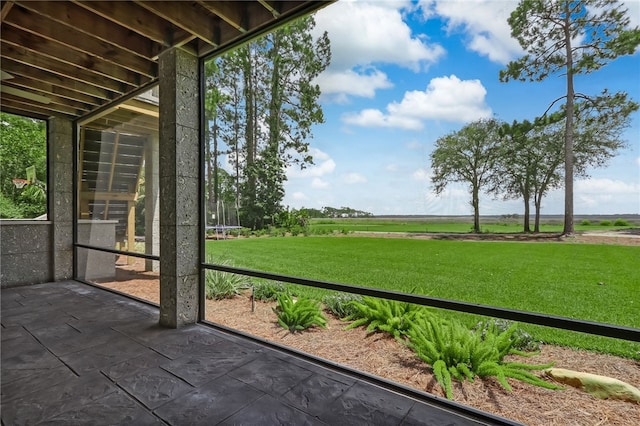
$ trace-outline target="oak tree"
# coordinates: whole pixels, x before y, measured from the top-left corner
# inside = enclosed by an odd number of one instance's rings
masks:
[[[438,139],[431,154],[432,180],[435,194],[441,194],[450,182],[469,183],[471,194],[471,203],[474,213],[474,219],[473,232],[480,233],[479,195],[481,190],[489,192],[493,189],[499,179],[497,164],[501,154],[501,136],[499,131],[501,124],[495,119],[476,121],[468,124],[458,131],[449,134]]]

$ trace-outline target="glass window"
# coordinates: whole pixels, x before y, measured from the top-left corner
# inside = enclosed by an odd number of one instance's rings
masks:
[[[0,113],[0,149],[1,167],[0,172],[1,178],[0,191],[0,218],[7,219],[47,219],[47,126],[46,121],[23,117],[5,113]]]

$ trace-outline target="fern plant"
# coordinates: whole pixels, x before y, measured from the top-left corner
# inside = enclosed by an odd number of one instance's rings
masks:
[[[242,290],[249,288],[250,284],[250,280],[246,277],[241,275],[215,270],[205,269],[205,295],[207,299],[214,299],[218,300],[233,297],[240,294]],[[227,260],[218,260],[217,263],[223,265],[230,266],[231,262]],[[208,257],[206,262],[211,263],[217,262],[213,257]]]
[[[366,331],[370,333],[378,330],[387,332],[398,338],[406,331],[410,324],[410,320],[416,317],[426,309],[418,305],[405,302],[400,302],[392,300],[369,297],[363,297],[361,302],[355,301],[350,303],[356,311],[354,313],[345,318],[345,320],[356,320],[344,329],[351,329],[363,325],[368,324]]]
[[[472,382],[476,376],[482,377],[495,376],[499,383],[508,391],[512,389],[506,379],[513,378],[534,385],[550,389],[561,389],[557,385],[547,382],[534,375],[531,371],[549,368],[554,364],[535,365],[513,362],[506,362],[502,359],[508,354],[513,353],[526,356],[527,354],[513,348],[515,341],[513,336],[518,327],[514,323],[506,330],[501,331],[500,326],[494,323],[484,327],[484,333],[477,333],[470,330],[457,320],[445,320],[438,316],[433,315],[420,315],[411,320],[405,334],[408,340],[401,340],[417,353],[419,358],[432,366],[435,377],[449,399],[453,398],[452,391],[452,378],[462,381],[467,380]]]
[[[278,303],[276,307],[272,308],[278,319],[278,324],[292,333],[304,330],[316,325],[321,327],[326,328],[326,318],[323,314],[320,307],[319,302],[308,298],[302,297],[295,301],[289,294],[284,293],[277,296]]]

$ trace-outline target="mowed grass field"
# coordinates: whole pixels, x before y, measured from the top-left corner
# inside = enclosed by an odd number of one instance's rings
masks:
[[[640,328],[640,247],[627,246],[549,243],[442,241],[394,238],[328,237],[252,238],[206,242],[206,251],[220,259],[230,260],[234,266],[283,274],[353,285],[417,293],[436,297],[557,315]],[[522,324],[524,328],[541,341],[605,352],[640,359],[640,344],[543,327]],[[296,285],[296,292],[320,299],[327,291]],[[447,315],[457,316],[470,326],[474,325],[481,317],[443,311]]]
[[[454,218],[448,218],[444,220],[421,218],[353,218],[313,219],[309,222],[313,233],[321,233],[318,231],[351,232],[391,232],[414,233],[467,233],[472,231],[473,219],[465,216]],[[627,218],[612,217],[593,217],[576,220],[574,226],[576,232],[615,230],[626,229],[640,226],[637,217]],[[503,218],[495,216],[493,217],[481,217],[481,232],[486,233],[519,233],[523,231],[522,218]],[[563,223],[562,218],[542,218],[539,230],[543,233],[560,233],[563,229]],[[530,221],[530,228],[534,229],[533,216]],[[614,225],[617,221],[628,225]]]

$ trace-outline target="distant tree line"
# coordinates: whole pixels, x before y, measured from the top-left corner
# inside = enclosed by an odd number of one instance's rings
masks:
[[[306,210],[308,214],[309,218],[346,218],[369,217],[373,217],[372,213],[359,210],[348,207],[344,207],[336,208],[327,206],[320,209],[310,208],[303,208],[300,210]]]

